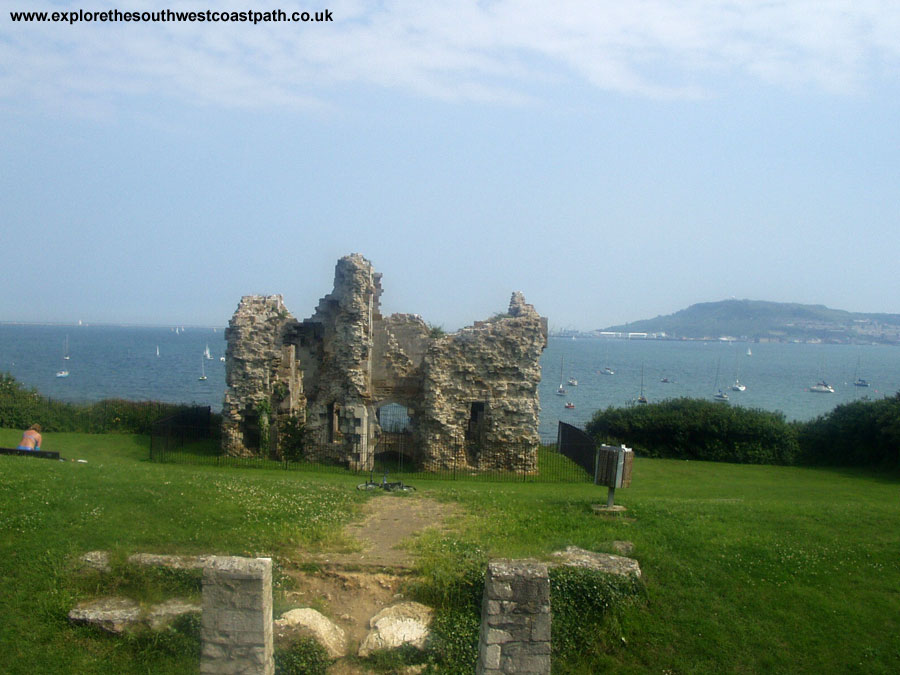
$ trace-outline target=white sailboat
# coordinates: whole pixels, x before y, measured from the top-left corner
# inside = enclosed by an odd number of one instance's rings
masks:
[[[638,398],[636,399],[638,404],[647,404],[648,400],[644,394],[643,390],[644,382],[644,365],[642,362],[641,372],[641,376],[640,393]]]
[[[825,380],[821,380],[816,384],[810,387],[809,390],[812,393],[835,393],[833,386],[829,385]]]
[[[566,390],[563,385],[563,358],[561,355],[560,376],[560,383],[558,388],[556,392],[557,395],[562,396],[566,395]]]
[[[746,391],[746,386],[742,383],[741,383],[739,378],[740,368],[737,353],[735,359],[735,381],[731,388],[734,391],[738,392],[742,392]]]
[[[713,400],[717,402],[728,402],[729,399],[727,394],[720,389],[718,389],[718,377],[719,375],[720,359],[717,363],[716,375],[714,388],[716,388],[717,390],[713,396]]]
[[[212,358],[209,347],[208,342],[207,344],[204,353],[205,358],[208,360],[212,360]]]
[[[199,381],[203,381],[207,380],[207,376],[205,374],[204,359],[201,359],[201,375],[198,379]]]
[[[69,371],[65,368],[64,368],[56,372],[56,378],[64,378],[69,376]],[[65,346],[64,351],[63,360],[69,360],[70,357],[68,351],[68,336],[66,336]]]
[[[156,356],[159,357],[160,355],[159,348],[157,344],[156,349]]]
[[[820,365],[818,373],[818,382],[807,390],[812,393],[835,393],[833,386],[828,384],[821,375],[823,369],[821,365]]]

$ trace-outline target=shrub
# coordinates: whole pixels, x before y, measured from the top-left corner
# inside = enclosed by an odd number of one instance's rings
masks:
[[[274,656],[276,675],[326,675],[327,669],[331,662],[326,649],[313,638],[302,638],[288,647],[276,649]]]
[[[564,670],[568,667],[580,667],[595,666],[598,670],[602,669],[596,659],[620,644],[622,638],[618,617],[619,611],[624,604],[633,602],[642,595],[642,586],[634,579],[624,580],[588,569],[572,567],[557,567],[550,570],[552,621],[552,643],[554,668]]]
[[[831,412],[814,420],[797,425],[802,462],[806,463],[851,466],[873,466],[900,467],[900,392],[892,397],[874,401],[863,400],[839,405]]]
[[[751,409],[698,399],[680,398],[672,400],[628,408],[608,408],[595,414],[587,426],[587,432],[599,441],[614,444],[625,443],[644,456],[760,464],[793,464],[796,460],[799,448],[795,428],[786,421],[782,413]]]
[[[308,435],[304,424],[298,416],[292,416],[279,420],[279,445],[283,458],[288,461],[300,461],[304,459],[307,448],[308,439]]]
[[[119,433],[149,434],[155,420],[189,410],[195,406],[147,401],[138,402],[119,399],[109,399],[87,404],[69,403],[44,397],[35,389],[25,387],[9,374],[0,373],[0,428],[24,429],[33,424],[40,423],[44,431],[53,432]],[[213,420],[213,429],[218,427]]]

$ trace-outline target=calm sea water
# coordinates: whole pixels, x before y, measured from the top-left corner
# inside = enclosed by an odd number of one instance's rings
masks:
[[[784,412],[789,419],[810,419],[829,411],[838,404],[864,397],[879,398],[900,391],[900,348],[885,346],[866,346],[612,340],[551,338],[542,358],[543,380],[540,387],[542,437],[555,438],[557,420],[582,426],[598,408],[629,405],[640,393],[643,370],[643,392],[651,402],[685,395],[709,399],[718,387],[727,391],[732,404]],[[225,385],[223,355],[225,350],[224,329],[149,327],[0,325],[0,372],[7,372],[49,397],[72,401],[91,401],[112,397],[173,402],[193,402],[221,409]],[[835,394],[810,393],[807,388],[823,378],[835,387]],[[729,389],[737,377],[748,389],[738,393]],[[857,376],[870,381],[869,389],[852,386]],[[568,393],[564,396],[555,395],[561,378]],[[68,378],[56,378],[56,372],[64,368],[71,372]],[[605,366],[615,370],[614,376],[599,373]],[[577,387],[565,384],[571,376],[579,381]],[[63,359],[67,338],[70,360]],[[203,357],[208,344],[212,360]],[[566,401],[575,404],[575,409],[565,409]],[[201,371],[208,379],[200,382]],[[745,355],[749,345],[753,356]]]

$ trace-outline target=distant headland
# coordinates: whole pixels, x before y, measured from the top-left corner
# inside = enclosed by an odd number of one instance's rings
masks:
[[[850,312],[817,305],[746,300],[724,300],[722,301],[695,304],[672,314],[605,328],[579,335],[586,336],[689,340],[740,340],[756,342],[792,342],[846,344],[885,344],[900,345],[900,314]]]

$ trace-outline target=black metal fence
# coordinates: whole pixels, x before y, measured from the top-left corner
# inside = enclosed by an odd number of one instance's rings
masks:
[[[182,410],[153,422],[150,433],[150,456],[152,461],[185,463],[184,460],[193,457],[198,459],[205,458],[214,458],[221,454],[220,425],[214,422],[210,407],[198,406]]]
[[[456,445],[438,449],[431,448],[431,459],[423,462],[411,434],[404,432],[382,433],[374,447],[374,464],[371,470],[350,471],[344,463],[330,462],[326,458],[334,454],[334,444],[306,437],[302,452],[294,453],[292,458],[259,456],[243,457],[230,456],[223,452],[217,417],[209,415],[208,409],[202,409],[194,418],[184,415],[177,415],[161,420],[154,425],[151,437],[151,461],[190,464],[206,464],[245,468],[276,468],[295,471],[351,473],[380,480],[387,473],[388,478],[486,481],[543,482],[589,482],[593,480],[593,464],[587,469],[574,458],[558,451],[557,444],[550,442],[532,445],[510,443],[487,446],[475,444]]]
[[[563,422],[558,422],[557,448],[559,452],[588,473],[592,480],[595,480],[598,465],[597,444],[595,440],[581,429]]]

